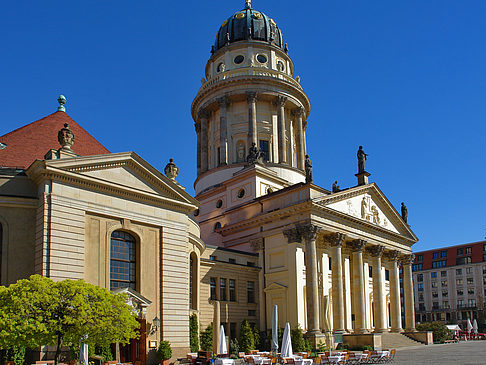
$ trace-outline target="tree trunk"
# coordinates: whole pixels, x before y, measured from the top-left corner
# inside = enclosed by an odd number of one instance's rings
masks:
[[[60,334],[58,334],[58,338],[56,351],[55,356],[55,365],[57,365],[58,364],[61,351],[62,343],[62,335]]]

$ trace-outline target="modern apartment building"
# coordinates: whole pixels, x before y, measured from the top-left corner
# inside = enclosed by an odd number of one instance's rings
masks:
[[[432,321],[442,321],[446,323],[458,323],[464,330],[468,318],[477,320],[480,331],[486,329],[486,317],[485,313],[486,299],[486,241],[480,241],[471,243],[425,251],[415,253],[415,260],[412,266],[415,304],[416,322],[420,323]]]

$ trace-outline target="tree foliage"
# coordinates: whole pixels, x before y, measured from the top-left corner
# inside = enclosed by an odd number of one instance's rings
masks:
[[[0,287],[0,348],[7,349],[14,345],[32,348],[44,345],[57,345],[56,362],[59,357],[62,345],[78,344],[82,340],[92,346],[106,346],[114,342],[127,343],[130,339],[138,336],[137,329],[139,325],[135,317],[132,307],[128,305],[124,296],[117,295],[105,289],[87,283],[81,280],[66,280],[55,282],[50,279],[37,275],[33,275],[28,279],[23,279],[7,287]]]
[[[194,312],[192,315],[191,313],[189,320],[190,340],[190,346],[191,352],[197,352],[199,348],[198,324],[198,320],[197,316]]]
[[[292,348],[294,352],[298,352],[311,351],[312,347],[310,343],[307,339],[304,338],[302,329],[299,327],[292,329],[290,334],[291,336]]]
[[[240,350],[246,353],[251,352],[249,351],[255,349],[255,344],[254,331],[248,320],[244,319],[241,324],[240,331],[239,342]]]
[[[206,351],[211,351],[212,349],[213,335],[213,326],[211,322],[204,331],[201,331],[200,338],[200,344],[201,350]]]
[[[450,338],[452,333],[450,330],[448,330],[447,326],[441,322],[436,321],[438,322],[428,322],[420,324],[417,325],[417,330],[422,331],[432,331],[433,333],[434,342],[442,343],[446,340]]]

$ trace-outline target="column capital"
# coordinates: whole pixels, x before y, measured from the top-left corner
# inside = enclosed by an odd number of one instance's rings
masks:
[[[415,256],[413,253],[411,254],[402,255],[400,258],[400,262],[401,260],[402,265],[411,265],[413,262],[415,258]]]
[[[276,98],[275,103],[278,107],[280,107],[284,106],[286,102],[288,99],[287,97],[280,95],[279,94]]]
[[[399,261],[400,255],[401,255],[400,251],[396,250],[387,250],[385,254],[391,261]]]
[[[362,239],[355,239],[349,243],[354,253],[355,252],[362,252],[364,249],[367,243],[367,241]]]
[[[261,251],[263,248],[263,238],[258,238],[250,240],[250,245],[255,252]]]
[[[338,232],[334,232],[324,236],[324,241],[325,241],[329,243],[331,247],[342,247],[345,241],[346,235],[343,233]]]
[[[209,112],[204,108],[200,108],[197,114],[198,119],[208,119],[209,117]]]
[[[299,243],[315,240],[321,229],[317,226],[313,224],[309,223],[305,223],[301,224],[298,224],[293,228],[283,231],[284,236],[288,238],[288,243],[299,242]]]
[[[216,100],[220,108],[224,108],[228,106],[230,103],[229,98],[225,95],[223,96],[216,99]]]
[[[385,246],[381,245],[374,245],[367,248],[373,257],[381,257],[383,254],[385,250]]]
[[[305,109],[301,106],[299,107],[298,107],[294,109],[293,109],[292,113],[297,116],[303,116],[305,113]]]
[[[252,103],[256,101],[257,97],[257,92],[253,91],[247,91],[246,94],[248,103]]]

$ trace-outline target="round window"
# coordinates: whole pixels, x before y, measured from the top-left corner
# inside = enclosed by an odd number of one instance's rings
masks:
[[[282,61],[278,61],[277,63],[277,67],[278,71],[284,71],[285,69],[284,63]]]
[[[243,55],[239,55],[234,58],[234,63],[236,64],[240,64],[244,61],[244,57]]]
[[[240,189],[237,194],[238,198],[243,198],[245,194],[245,189]]]
[[[198,216],[200,214],[200,210],[198,209],[196,209],[193,214],[194,216]]]
[[[266,56],[262,54],[258,54],[257,57],[257,61],[260,63],[265,63],[267,62],[267,58]]]
[[[216,203],[216,207],[219,208],[221,208],[223,203],[221,199],[219,199]]]

